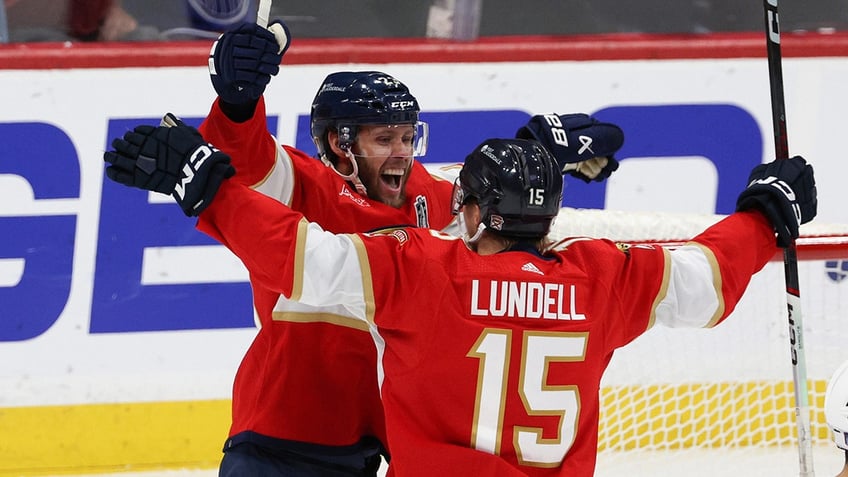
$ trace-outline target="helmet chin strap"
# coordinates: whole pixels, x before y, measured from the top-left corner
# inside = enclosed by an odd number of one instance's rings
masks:
[[[352,172],[349,174],[342,174],[326,157],[326,155],[322,155],[321,158],[322,162],[329,167],[341,177],[345,180],[352,183],[359,194],[367,196],[367,189],[358,177],[358,165],[354,155],[349,149],[345,149],[345,154],[351,163],[352,167]]]
[[[463,239],[465,243],[469,246],[475,246],[482,236],[483,232],[486,230],[486,226],[481,221],[478,225],[478,227],[474,235],[470,237],[468,236],[467,232],[463,232]]]

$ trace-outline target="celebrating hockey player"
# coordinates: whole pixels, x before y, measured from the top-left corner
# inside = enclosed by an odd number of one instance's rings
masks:
[[[844,454],[844,464],[842,470],[836,477],[848,477],[848,361],[846,361],[836,370],[830,379],[826,390],[824,406],[826,422],[831,431],[833,439],[836,445]]]
[[[170,191],[186,215],[199,215],[198,227],[237,254],[250,272],[258,299],[282,295],[305,306],[334,310],[320,327],[369,329],[379,358],[376,362],[393,475],[592,476],[595,464],[600,380],[614,350],[625,345],[657,323],[680,327],[711,327],[723,321],[733,310],[752,276],[776,254],[777,246],[797,238],[800,225],[815,218],[817,206],[813,170],[800,156],[756,166],[737,202],[737,212],[704,231],[686,245],[672,250],[650,245],[628,246],[600,239],[575,238],[548,245],[544,239],[560,207],[562,187],[561,169],[547,150],[531,139],[494,139],[483,142],[466,157],[452,195],[452,210],[466,219],[466,241],[422,228],[395,229],[392,233],[335,235],[310,222],[300,213],[233,180],[229,157],[206,142],[197,131],[169,115],[170,127],[139,126],[113,142],[114,150],[105,154],[108,176],[117,182],[149,190]],[[269,363],[277,373],[306,373],[317,386],[325,379],[308,359]],[[358,349],[362,342],[336,343],[334,353]],[[355,398],[358,389],[350,388],[343,392]]]
[[[268,131],[263,94],[289,46],[290,36],[285,25],[277,21],[267,29],[248,23],[222,35],[213,46],[209,63],[212,83],[218,96],[199,131],[232,159],[236,180],[303,213],[306,218],[335,233],[364,232],[388,227],[415,226],[443,229],[453,221],[450,208],[452,182],[432,177],[415,158],[426,151],[427,128],[419,119],[420,106],[405,84],[388,74],[376,71],[346,71],[329,74],[319,88],[311,107],[311,130],[321,161],[289,145],[280,145]],[[288,302],[284,297],[255,285],[254,304],[262,326],[238,369],[233,388],[232,422],[221,465],[221,475],[325,475],[336,472],[346,475],[375,476],[381,453],[386,455],[384,421],[375,372],[377,355],[363,326],[347,328],[332,325],[336,312]],[[539,139],[554,151],[564,172],[586,181],[605,179],[618,165],[613,156],[624,140],[620,128],[581,114],[535,116],[518,134]],[[592,139],[591,148],[583,147],[580,137]],[[289,363],[309,363],[308,367],[289,366]]]

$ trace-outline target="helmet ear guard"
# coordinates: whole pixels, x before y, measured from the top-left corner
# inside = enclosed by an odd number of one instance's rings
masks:
[[[342,125],[338,127],[338,138],[337,143],[339,148],[345,151],[349,151],[355,141],[357,131],[357,127],[353,125]]]
[[[313,136],[312,139],[318,152],[318,158],[327,165],[332,166],[336,166],[338,162],[338,156],[331,145],[329,136],[330,132],[337,132],[337,138],[334,144],[344,153],[351,152],[351,149],[356,139],[357,127],[353,125],[345,125],[336,127],[327,127],[321,132],[321,136]]]

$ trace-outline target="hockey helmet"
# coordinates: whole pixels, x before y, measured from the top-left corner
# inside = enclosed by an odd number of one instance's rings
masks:
[[[825,400],[824,404],[826,421],[832,432],[832,436],[837,446],[844,450],[848,451],[848,361],[846,361],[835,371],[828,384],[825,395]]]
[[[417,100],[403,83],[386,73],[375,71],[345,71],[330,74],[326,77],[314,99],[311,109],[311,135],[321,158],[335,164],[335,157],[327,139],[327,131],[332,130],[339,132],[338,146],[343,150],[348,150],[355,141],[359,126],[367,124],[389,125],[410,124],[414,126],[416,134],[413,149],[413,156],[423,156],[426,152],[427,137],[428,133],[426,124],[418,120],[420,108]]]
[[[534,140],[514,139],[488,139],[482,143],[466,158],[454,187],[453,204],[453,213],[457,214],[461,206],[471,197],[476,199],[480,208],[482,223],[488,229],[505,236],[532,239],[544,237],[549,231],[552,221],[557,215],[561,207],[563,179],[555,160],[546,149]]]

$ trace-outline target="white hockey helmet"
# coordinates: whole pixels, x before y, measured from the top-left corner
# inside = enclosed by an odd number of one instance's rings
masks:
[[[845,361],[834,373],[829,382],[826,391],[824,405],[827,424],[832,432],[832,436],[837,446],[842,449],[848,451],[848,361]]]

